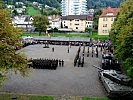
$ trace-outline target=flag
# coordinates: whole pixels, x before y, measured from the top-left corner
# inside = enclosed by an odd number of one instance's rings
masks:
[[[51,37],[47,30],[46,31],[46,36]]]
[[[49,33],[47,36],[51,37]]]
[[[47,30],[46,31],[46,36],[48,36],[48,34],[49,34]]]

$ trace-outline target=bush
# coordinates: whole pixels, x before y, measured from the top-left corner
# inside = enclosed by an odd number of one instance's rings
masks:
[[[128,75],[133,78],[133,58],[127,58],[124,63],[124,65]]]

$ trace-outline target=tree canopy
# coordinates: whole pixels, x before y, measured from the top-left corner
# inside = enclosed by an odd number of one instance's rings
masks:
[[[42,32],[46,31],[47,27],[49,24],[49,22],[47,16],[39,15],[35,15],[34,18],[33,24],[37,29],[39,31],[39,35],[41,35],[41,31]]]
[[[94,12],[94,17],[93,28],[96,30],[98,30],[98,21],[99,17],[102,13],[102,10],[100,9],[98,10],[96,10],[95,14]]]
[[[117,57],[120,61],[124,62],[124,66],[128,74],[133,77],[133,5],[132,7],[133,3],[133,0],[128,0],[123,3],[122,3],[120,11],[113,25],[113,28],[111,30],[110,35],[113,46],[114,45],[115,53],[116,59]]]
[[[13,70],[13,71],[22,73],[24,76],[27,72],[26,68],[27,66],[27,62],[26,57],[22,54],[16,53],[16,49],[20,49],[22,46],[21,41],[22,39],[20,34],[21,34],[20,30],[16,29],[18,28],[13,27],[9,12],[6,10],[2,8],[0,10],[1,14],[0,12],[0,79],[3,75],[4,77],[9,70]]]

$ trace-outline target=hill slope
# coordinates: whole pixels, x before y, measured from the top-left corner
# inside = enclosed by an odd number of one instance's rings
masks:
[[[104,8],[109,6],[112,7],[119,7],[121,2],[126,1],[124,0],[87,0],[87,4],[88,8]],[[20,1],[18,2],[22,1],[20,2],[29,1],[34,2],[35,1],[45,5],[45,4],[51,7],[58,8],[62,7],[61,6],[61,1],[63,0],[3,0],[7,2],[7,1],[10,2],[16,2]]]
[[[109,6],[112,7],[119,7],[121,2],[126,1],[124,0],[87,0],[87,6],[90,8],[104,8]],[[60,7],[61,1],[63,0],[36,0],[39,1],[43,1],[48,5],[56,8]]]

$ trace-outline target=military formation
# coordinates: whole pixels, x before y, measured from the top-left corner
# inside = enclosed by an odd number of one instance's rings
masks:
[[[64,60],[56,59],[45,59],[39,58],[41,59],[30,59],[29,62],[31,62],[30,67],[32,67],[36,69],[47,69],[56,70],[58,66],[63,67],[64,65]]]
[[[84,58],[85,46],[83,47],[83,51],[81,56],[81,46],[79,46],[79,47],[76,54],[74,61],[74,68],[77,64],[78,67],[82,66],[81,67],[85,66],[84,65]]]

